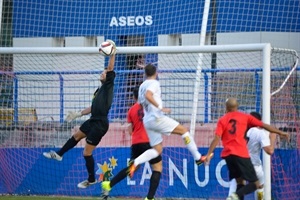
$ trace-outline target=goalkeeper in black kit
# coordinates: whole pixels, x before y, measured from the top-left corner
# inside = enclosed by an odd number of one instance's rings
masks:
[[[83,153],[84,158],[86,162],[86,167],[88,174],[88,178],[77,185],[80,188],[85,188],[98,182],[95,177],[95,170],[94,168],[95,164],[93,156],[93,151],[100,142],[103,136],[107,133],[109,126],[108,114],[112,104],[114,87],[115,74],[114,70],[116,47],[115,43],[110,40],[106,40],[112,44],[114,49],[112,54],[110,57],[108,66],[100,75],[100,82],[103,84],[95,91],[91,106],[77,113],[75,112],[70,112],[67,116],[66,121],[71,121],[83,115],[91,114],[91,117],[82,124],[79,129],[64,145],[60,150],[56,151],[44,152],[43,155],[47,158],[56,160],[61,161],[65,153],[77,145],[77,144],[81,139],[86,138],[86,142]]]

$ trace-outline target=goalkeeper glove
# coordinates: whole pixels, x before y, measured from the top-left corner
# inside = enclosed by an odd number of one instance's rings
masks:
[[[70,122],[75,119],[82,116],[81,112],[79,112],[69,111],[67,116],[66,119],[67,122]]]
[[[114,48],[113,51],[111,55],[115,55],[115,54],[117,50],[117,48],[115,42],[113,40],[107,39],[106,41],[112,44]]]

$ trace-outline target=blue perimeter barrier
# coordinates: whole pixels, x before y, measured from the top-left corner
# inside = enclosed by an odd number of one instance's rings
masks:
[[[77,184],[86,178],[85,162],[82,155],[83,148],[75,148],[64,155],[63,161],[59,162],[43,157],[42,152],[51,150],[47,148],[2,148],[0,151],[1,158],[0,171],[1,178],[0,183],[0,194],[37,195],[57,195],[80,196],[99,196],[101,191],[99,185],[82,190],[77,188]],[[216,149],[215,156],[210,163],[212,163],[206,170],[204,165],[200,166],[196,166],[192,157],[186,148],[178,147],[165,147],[163,155],[164,170],[160,186],[157,193],[160,197],[189,198],[226,198],[228,188],[223,186],[227,184],[228,178],[227,169],[224,160],[220,159],[221,148]],[[95,157],[97,176],[102,178],[109,179],[125,167],[130,155],[130,147],[122,148],[97,148],[94,153]],[[280,189],[284,191],[285,177],[294,177],[289,185],[297,184],[300,180],[300,172],[296,168],[300,163],[293,163],[292,166],[288,164],[291,160],[296,161],[300,154],[300,150],[281,150],[279,149],[274,152],[282,158],[281,162],[286,164],[271,166],[278,172],[282,171],[282,174],[275,174],[277,181],[272,183],[272,188],[277,190],[275,194],[281,194]],[[149,186],[149,177],[150,169],[148,164],[141,167],[132,180],[124,180],[114,187],[111,192],[111,196],[144,197]],[[23,155],[18,158],[18,164],[14,163],[10,155]],[[208,148],[200,148],[200,152],[206,153]],[[188,155],[188,157],[175,157],[174,153],[180,155]],[[107,165],[111,170],[106,170],[99,166]],[[112,158],[117,160],[114,165],[110,160]],[[186,169],[184,166],[185,162],[187,165]],[[275,196],[275,199],[282,198]],[[299,193],[299,189],[294,191]],[[3,177],[8,177],[8,180]]]

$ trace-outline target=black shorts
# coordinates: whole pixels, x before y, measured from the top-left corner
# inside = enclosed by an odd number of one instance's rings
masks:
[[[80,127],[80,129],[85,135],[86,133],[86,142],[91,145],[96,146],[99,144],[102,138],[107,132],[109,127],[109,123],[108,120],[93,120],[89,119],[83,123]]]
[[[228,155],[230,156],[224,157],[229,171],[229,176],[230,180],[234,178],[242,178],[245,180],[249,182],[254,182],[258,180],[255,170],[250,158],[244,158],[234,155]]]
[[[151,149],[152,148],[149,143],[141,143],[139,144],[133,144],[131,147],[131,160],[133,160],[149,149]],[[151,164],[155,164],[161,161],[162,159],[161,155],[160,155],[155,158],[150,160],[149,163]]]

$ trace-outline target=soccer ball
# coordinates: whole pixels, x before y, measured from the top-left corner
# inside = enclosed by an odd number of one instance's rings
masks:
[[[111,56],[114,52],[114,48],[113,44],[112,44],[108,41],[104,41],[106,42],[102,42],[99,48],[99,53],[104,56]]]

